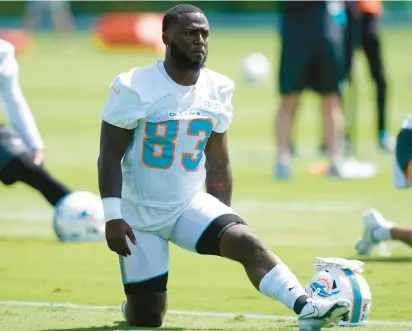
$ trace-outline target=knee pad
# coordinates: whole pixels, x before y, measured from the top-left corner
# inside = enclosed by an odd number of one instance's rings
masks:
[[[124,284],[124,291],[127,296],[132,295],[137,296],[148,293],[162,293],[167,291],[168,273],[163,274],[163,275],[139,282],[136,283]]]
[[[167,292],[166,290],[168,274],[166,274],[146,281],[137,283],[124,285],[127,296],[127,310],[125,313],[127,322],[133,326],[142,327],[146,327],[157,328],[161,326],[167,309]]]

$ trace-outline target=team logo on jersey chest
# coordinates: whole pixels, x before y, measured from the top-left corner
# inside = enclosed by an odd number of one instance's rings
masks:
[[[169,112],[169,117],[172,118],[179,116],[190,116],[188,117],[195,116],[200,116],[201,114],[201,112],[199,111],[186,111],[182,112]]]
[[[218,101],[214,101],[204,100],[204,107],[208,109],[210,109],[219,110],[221,105]]]
[[[219,111],[221,107],[221,103],[218,101],[208,100],[204,100],[196,104],[192,109],[194,110],[173,111],[169,111],[168,113],[168,117],[173,119],[186,118],[197,117],[202,116],[202,112],[212,113],[219,112]]]

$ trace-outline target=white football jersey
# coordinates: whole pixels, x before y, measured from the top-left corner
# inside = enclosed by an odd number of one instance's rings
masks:
[[[232,119],[232,97],[235,85],[229,78],[208,69],[202,69],[197,82],[194,86],[183,86],[174,82],[166,72],[162,60],[152,65],[135,68],[128,72],[118,75],[110,85],[110,93],[102,114],[102,119],[109,124],[135,131],[122,162],[123,184],[121,196],[142,206],[161,207],[174,207],[190,200],[197,192],[202,191],[206,175],[204,151],[206,143],[212,131],[223,133],[228,129]]]

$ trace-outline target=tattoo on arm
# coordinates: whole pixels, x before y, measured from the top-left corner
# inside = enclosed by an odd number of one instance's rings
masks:
[[[219,134],[221,133],[212,132],[205,149],[206,161],[205,165],[206,169],[206,191],[230,207],[231,201],[233,183],[228,150],[227,137],[226,132]]]

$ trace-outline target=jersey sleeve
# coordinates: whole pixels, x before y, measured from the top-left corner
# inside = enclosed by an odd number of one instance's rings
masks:
[[[214,129],[215,132],[220,133],[227,131],[232,121],[233,115],[233,110],[232,99],[234,91],[235,86],[233,81],[230,81],[221,88],[220,93],[220,97],[222,105],[219,114],[219,121]]]
[[[0,43],[0,96],[4,105],[5,114],[12,128],[22,139],[27,147],[33,150],[44,149],[44,143],[38,129],[32,112],[24,96],[20,86],[19,77],[19,66],[14,55],[14,46],[4,47],[9,45],[2,40]]]
[[[19,67],[14,55],[14,52],[10,52],[6,54],[0,54],[0,75],[2,79],[18,74],[19,68]]]
[[[145,115],[140,98],[137,92],[133,90],[128,82],[128,77],[122,73],[113,80],[109,87],[109,96],[104,106],[102,113],[102,120],[114,126],[130,130],[137,128],[139,119],[144,118]]]

